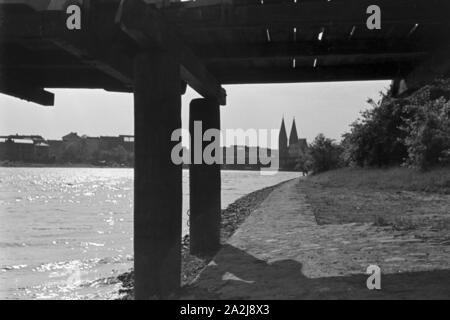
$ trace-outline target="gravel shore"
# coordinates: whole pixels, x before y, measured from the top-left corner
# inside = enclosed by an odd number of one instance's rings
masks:
[[[222,243],[225,243],[241,224],[267,197],[278,185],[274,185],[251,193],[240,198],[230,205],[224,210],[222,210],[221,233],[221,239]],[[194,256],[189,253],[189,236],[185,236],[182,241],[182,284],[183,286],[192,282],[210,261],[212,257],[198,257]],[[134,294],[133,290],[134,286],[134,275],[133,270],[129,272],[121,275],[117,278],[122,282],[123,289],[119,292],[123,295],[122,300],[130,300],[134,298]]]

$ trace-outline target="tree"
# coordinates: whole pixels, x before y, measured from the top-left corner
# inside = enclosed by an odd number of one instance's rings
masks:
[[[432,83],[403,98],[393,98],[390,94],[382,95],[380,102],[376,103],[372,100],[368,100],[372,108],[362,113],[361,118],[351,125],[351,131],[343,136],[343,156],[347,164],[356,164],[360,166],[385,166],[406,164],[424,169],[439,165],[450,165],[450,79],[448,80],[436,80]]]
[[[414,112],[414,117],[407,119],[405,128],[404,129],[407,134],[405,141],[408,152],[408,163],[422,169],[426,169],[440,165],[450,165],[450,102],[441,97],[441,98],[433,101],[429,101],[409,106]]]
[[[82,147],[80,142],[76,141],[77,142],[71,142],[66,145],[62,153],[61,158],[63,162],[72,162],[77,163],[82,161]]]
[[[301,153],[297,160],[295,164],[295,169],[296,171],[300,171],[304,173],[307,173],[311,171],[312,169],[312,159],[310,154],[308,150],[307,152]]]
[[[380,166],[398,165],[404,162],[407,156],[407,149],[404,142],[406,135],[402,128],[405,124],[405,120],[408,116],[405,106],[405,101],[389,99],[386,95],[382,99],[378,104],[371,99],[367,100],[371,108],[361,113],[361,118],[354,122],[351,126],[351,131],[343,136],[344,155],[347,163],[354,163],[359,166]]]
[[[331,139],[327,138],[322,134],[319,134],[312,143],[309,148],[310,166],[313,173],[318,173],[338,168],[342,166],[341,153],[342,155],[342,148]]]

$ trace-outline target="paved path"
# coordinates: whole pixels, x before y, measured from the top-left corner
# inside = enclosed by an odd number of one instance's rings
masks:
[[[325,299],[392,298],[450,298],[450,246],[428,243],[405,232],[396,232],[388,227],[376,227],[371,224],[318,225],[301,189],[301,180],[293,180],[282,185],[273,191],[257,210],[253,212],[186,292],[184,298],[224,299],[298,299],[321,298]],[[365,270],[371,264],[378,264],[382,270],[382,291],[367,290]]]

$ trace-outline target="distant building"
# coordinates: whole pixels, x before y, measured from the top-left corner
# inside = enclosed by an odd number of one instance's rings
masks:
[[[82,138],[76,133],[72,132],[62,137],[62,140],[65,142],[69,142],[67,143],[74,142],[79,142]]]
[[[134,136],[130,135],[121,135],[117,136],[101,136],[100,139],[100,144],[99,146],[100,150],[112,150],[119,147],[123,147],[126,151],[130,152],[134,152]]]
[[[111,150],[121,145],[123,140],[118,136],[101,136],[100,139],[100,150]]]
[[[6,161],[49,163],[96,163],[103,162],[132,163],[134,158],[134,136],[130,135],[122,135],[114,137],[103,136],[99,137],[79,136],[76,132],[72,132],[62,137],[62,140],[50,140],[46,141],[43,137],[35,135],[33,136],[24,136],[16,135],[0,137],[0,160]]]
[[[249,170],[253,171],[260,170],[271,166],[270,159],[273,150],[265,148],[244,146],[233,145],[226,147],[221,147],[219,152],[222,153],[218,156],[222,159],[220,165],[222,170]],[[190,164],[195,164],[194,156],[187,147],[183,147],[183,155],[187,157],[188,162],[183,164],[183,168],[188,169]]]
[[[308,147],[306,139],[299,139],[295,120],[294,118],[291,130],[288,140],[284,119],[282,121],[279,137],[279,170],[295,170],[298,162],[303,155],[307,152]]]
[[[49,153],[50,161],[53,162],[60,162],[62,158],[66,143],[62,140],[48,140],[47,142],[49,145]]]
[[[83,161],[89,161],[100,158],[106,154],[104,153],[112,152],[122,147],[127,153],[134,153],[134,136],[129,135],[111,136],[89,137],[91,136],[84,135],[80,137],[77,133],[72,132],[62,137],[61,144],[57,141],[51,141],[51,154],[59,161],[67,161],[67,153],[74,153],[69,150],[64,157],[64,153],[69,146],[75,147],[79,152]]]
[[[82,145],[83,151],[84,153],[87,158],[91,158],[95,156],[100,150],[101,140],[101,138],[97,137],[93,137],[83,136]]]
[[[50,148],[48,143],[43,142],[39,142],[34,144],[35,149],[34,150],[34,160],[35,162],[44,163],[48,163],[50,159]]]
[[[49,146],[44,139],[40,136],[30,136],[13,135],[9,136],[0,137],[0,160],[6,161],[25,162],[35,162],[44,163],[49,161]]]
[[[266,159],[271,156],[272,153],[270,149],[268,149],[257,147],[241,146],[233,145],[235,146],[223,147],[222,152],[223,162],[222,169],[239,170],[259,170],[262,168],[271,166],[269,165],[271,164],[266,162],[271,159]],[[262,158],[265,161],[261,161]],[[263,158],[260,157],[262,154]]]
[[[121,135],[119,136],[122,140],[122,146],[129,152],[134,152],[134,136],[128,135]]]

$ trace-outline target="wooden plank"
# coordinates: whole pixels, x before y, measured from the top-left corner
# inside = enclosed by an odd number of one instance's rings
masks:
[[[141,1],[127,0],[123,0],[116,20],[119,24],[123,31],[143,47],[149,50],[156,47],[164,49],[176,59],[179,61],[181,67],[180,72],[182,79],[188,83],[193,89],[206,98],[216,100],[222,105],[226,105],[226,92],[212,74],[208,71],[203,62],[199,60],[189,48],[184,45],[162,18],[155,10]]]
[[[367,65],[348,65],[326,66],[320,66],[320,62],[318,67],[298,67],[294,69],[291,65],[286,64],[286,68],[272,67],[274,68],[240,67],[232,67],[216,69],[210,68],[217,76],[223,84],[252,84],[275,83],[291,83],[314,82],[345,81],[387,80],[390,80],[399,75],[406,74],[414,68],[411,64],[394,63],[390,63]]]
[[[195,50],[198,56],[202,59],[221,59],[225,58],[270,57],[300,56],[305,55],[319,55],[362,54],[386,54],[406,52],[411,53],[429,51],[435,47],[437,42],[441,43],[442,41],[431,39],[396,39],[392,43],[378,39],[363,39],[353,40],[344,38],[337,40],[311,41],[297,40],[299,41],[246,43],[244,42],[226,42],[221,45],[201,43],[190,44]]]
[[[257,61],[271,59],[311,58],[311,57],[320,59],[324,58],[328,58],[348,60],[354,58],[383,61],[395,59],[400,61],[405,60],[410,60],[425,56],[430,53],[423,51],[415,51],[411,50],[397,51],[390,52],[390,51],[377,50],[377,52],[369,52],[369,50],[358,50],[345,52],[345,50],[333,52],[325,52],[328,50],[310,50],[304,47],[303,50],[296,50],[289,47],[291,46],[284,46],[285,50],[280,46],[275,46],[270,49],[269,48],[259,50],[259,45],[251,48],[239,50],[239,47],[235,49],[228,49],[224,51],[219,51],[212,48],[208,51],[204,51],[204,59],[208,64],[218,62],[232,62],[238,60],[246,61],[247,60]],[[303,46],[294,46],[294,48],[299,48]]]
[[[409,89],[417,89],[424,85],[429,83],[436,79],[447,78],[450,74],[450,46],[439,49],[434,55],[417,67],[410,73],[406,77],[406,83]]]
[[[4,94],[8,95],[31,102],[33,102],[45,106],[53,106],[55,98],[53,93],[47,91],[42,88],[29,84],[25,82],[12,79],[9,76],[8,79],[3,78],[0,82],[0,92]]]
[[[124,53],[122,39],[118,35],[119,29],[115,27],[114,21],[119,2],[116,1],[105,5],[101,2],[91,5],[89,15],[84,19],[85,23],[80,31],[71,31],[61,27],[64,23],[66,15],[60,12],[47,12],[43,13],[45,23],[43,28],[42,35],[43,38],[51,41],[54,45],[76,57],[81,63],[86,64],[121,82],[126,90],[132,92],[133,77],[132,58]]]
[[[259,26],[267,27],[280,26],[305,26],[309,25],[334,26],[342,24],[365,25],[368,17],[367,8],[375,3],[382,9],[382,22],[388,24],[428,24],[449,23],[448,16],[450,9],[450,2],[446,0],[379,0],[375,2],[370,0],[320,1],[300,1],[292,2],[266,2],[262,4],[257,1],[236,1],[229,5],[219,19],[207,19],[203,13],[206,9],[212,16],[210,7],[201,7],[191,8],[186,4],[185,6],[164,8],[164,13],[168,20],[181,26],[204,28],[243,28]],[[215,6],[218,15],[224,4]]]
[[[133,77],[130,58],[123,55],[119,55],[118,51],[112,50],[108,53],[101,55],[94,50],[89,50],[85,48],[81,44],[77,45],[73,42],[69,42],[65,40],[58,39],[54,39],[53,43],[60,48],[80,59],[80,62],[96,69],[117,80],[123,84],[124,88],[129,89],[125,91],[132,92]]]
[[[13,43],[27,46],[28,43],[46,45],[51,44],[75,57],[79,63],[80,67],[87,66],[93,68],[122,83],[121,91],[132,92],[133,79],[132,60],[121,46],[125,45],[117,34],[120,30],[115,26],[114,19],[119,4],[118,0],[105,4],[99,2],[90,7],[89,15],[82,13],[82,30],[69,31],[65,26],[67,16],[65,11],[45,11],[41,12],[25,11],[20,11],[5,15],[4,19],[0,19],[0,41],[4,46]],[[5,62],[0,60],[0,64]]]

